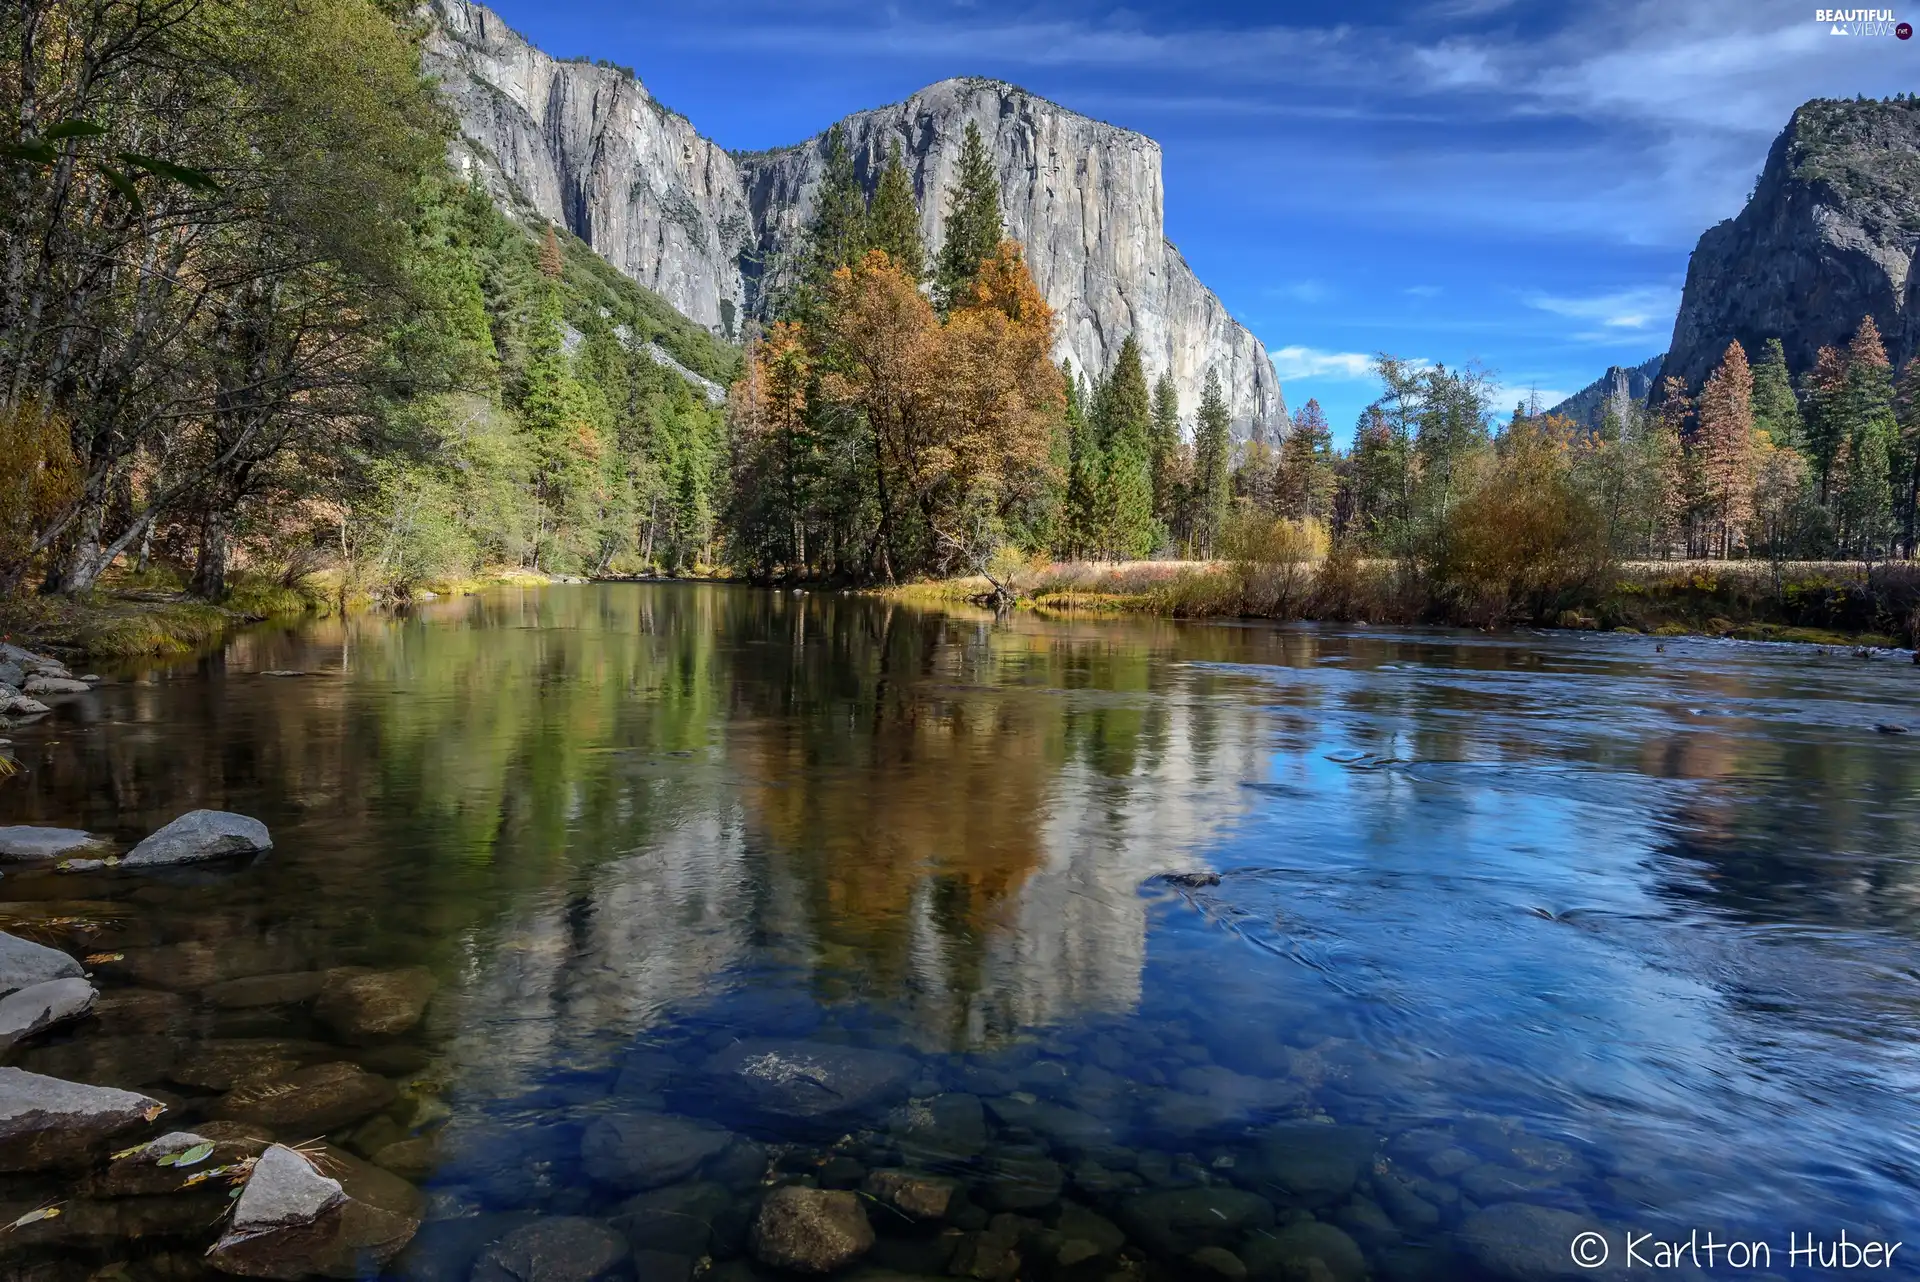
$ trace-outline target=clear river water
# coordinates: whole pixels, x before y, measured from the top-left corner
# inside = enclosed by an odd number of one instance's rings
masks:
[[[17,1047],[8,1063],[162,1099],[175,1126],[237,1116],[280,1080],[299,1103],[249,1117],[264,1138],[327,1141],[418,1186],[421,1229],[401,1254],[360,1273],[419,1279],[780,1278],[758,1207],[781,1184],[855,1190],[875,1241],[831,1268],[858,1278],[1268,1279],[1281,1282],[1585,1276],[1575,1236],[1600,1232],[1607,1274],[1838,1277],[1842,1260],[1795,1247],[1915,1240],[1871,1275],[1920,1275],[1920,668],[1891,658],[1678,638],[992,617],[839,594],[618,583],[498,594],[244,633],[208,655],[124,671],[10,734],[21,772],[0,783],[0,822],[81,826],[128,843],[196,806],[265,820],[275,848],[254,862],[154,875],[10,865],[0,883],[0,927],[87,956],[102,1000],[90,1019]],[[117,1280],[208,1277],[209,1214],[144,1210],[38,1175],[0,1177],[0,1214],[68,1198],[65,1218],[0,1236],[5,1276]],[[397,1031],[346,1030],[315,996],[342,966],[433,991],[421,1019]],[[342,1062],[385,1081],[337,1110],[295,1073]],[[498,1243],[542,1219],[588,1236],[506,1260]],[[1691,1242],[1694,1254],[1652,1263],[1660,1244]]]

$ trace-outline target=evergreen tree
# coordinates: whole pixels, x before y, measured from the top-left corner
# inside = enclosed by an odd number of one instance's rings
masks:
[[[1113,367],[1096,400],[1099,435],[1105,463],[1105,483],[1102,506],[1104,551],[1114,559],[1138,559],[1150,554],[1158,542],[1153,510],[1150,396],[1137,342],[1131,334],[1124,340]]]
[[[1155,383],[1152,391],[1150,440],[1155,518],[1169,530],[1175,522],[1180,497],[1177,492],[1181,438],[1177,389],[1168,370]]]
[[[1871,560],[1889,545],[1892,533],[1894,470],[1899,438],[1890,365],[1875,322],[1865,316],[1847,351],[1845,380],[1840,397],[1840,417],[1846,433],[1849,466],[1846,489],[1841,500],[1844,529],[1863,560]]]
[[[536,312],[527,334],[520,411],[533,461],[535,478],[536,528],[530,568],[557,568],[575,549],[580,535],[580,507],[591,493],[598,471],[601,443],[594,424],[591,402],[575,377],[564,345],[561,294],[558,282],[549,280],[541,291]]]
[[[1920,538],[1920,480],[1920,356],[1909,360],[1901,375],[1895,406],[1899,435],[1896,473],[1899,491],[1896,496],[1900,511],[1900,523],[1906,555],[1913,556]]]
[[[1197,417],[1195,455],[1195,540],[1204,558],[1216,555],[1229,513],[1231,501],[1231,456],[1230,417],[1216,370],[1209,368]]]
[[[871,246],[887,253],[898,269],[916,281],[922,280],[925,269],[925,253],[919,231],[919,213],[915,200],[912,183],[904,165],[899,141],[895,140],[890,145],[887,164],[878,183],[868,216],[868,241]]]
[[[936,301],[943,314],[963,303],[979,272],[981,263],[995,254],[1003,234],[999,179],[978,127],[970,120],[966,127],[957,180],[948,195],[948,207],[935,276]]]
[[[1278,514],[1291,519],[1317,518],[1323,520],[1330,516],[1334,485],[1334,459],[1330,428],[1316,399],[1310,399],[1293,417],[1292,431],[1281,446],[1276,502]]]
[[[1792,388],[1782,341],[1776,337],[1767,341],[1761,360],[1752,368],[1753,380],[1752,409],[1755,429],[1766,432],[1773,446],[1799,450],[1804,445],[1804,426],[1798,401]]]
[[[828,131],[826,165],[807,235],[808,254],[807,283],[813,291],[821,291],[834,271],[851,265],[864,253],[869,243],[867,204],[856,175],[844,125],[836,124]]]
[[[1848,434],[1844,401],[1847,372],[1845,356],[1829,345],[1820,349],[1813,368],[1804,375],[1807,404],[1804,428],[1807,453],[1814,473],[1819,501],[1824,504],[1831,502],[1835,487],[1833,483],[1836,459]]]
[[[1104,455],[1090,414],[1088,386],[1069,361],[1063,364],[1063,375],[1067,390],[1066,417],[1069,451],[1066,509],[1063,524],[1063,554],[1070,559],[1085,557],[1099,550],[1102,542],[1101,502],[1105,487]]]

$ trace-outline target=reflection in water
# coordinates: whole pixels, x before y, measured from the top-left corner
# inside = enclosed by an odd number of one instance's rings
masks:
[[[461,1209],[606,1212],[605,1192],[574,1169],[582,1120],[632,1097],[659,1108],[707,1053],[762,1033],[907,1049],[921,1059],[921,1088],[1033,1099],[1036,1061],[1075,1075],[1062,1100],[1101,1118],[1112,1143],[1090,1149],[994,1111],[997,1144],[1113,1164],[1134,1182],[1069,1193],[1124,1219],[1133,1187],[1197,1181],[1228,1185],[1238,1149],[1279,1119],[1316,1116],[1371,1129],[1377,1164],[1340,1207],[1303,1203],[1362,1242],[1377,1273],[1408,1269],[1401,1247],[1431,1248],[1428,1267],[1464,1267],[1475,1206],[1515,1201],[1626,1224],[1903,1230],[1920,1164],[1912,1137],[1920,753],[1870,726],[1913,710],[1911,669],[1789,650],[1634,638],[1507,637],[991,617],[921,611],[860,597],[623,584],[438,602],[403,619],[361,618],[251,633],[195,663],[130,675],[14,736],[25,773],[0,789],[0,821],[69,823],[130,840],[195,805],[256,813],[274,829],[276,852],[253,867],[158,881],[9,871],[0,917],[76,951],[117,950],[102,984],[171,994],[191,1016],[135,1038],[103,1019],[30,1052],[44,1071],[172,1092],[189,1120],[228,1086],[187,1065],[235,1038],[329,1038],[300,1001],[235,1008],[210,995],[221,982],[349,965],[429,967],[442,987],[419,1031],[417,1076],[451,1104],[448,1136],[520,1134],[532,1181],[507,1181],[450,1139],[430,1183]],[[1219,887],[1175,888],[1156,873],[1219,870]],[[681,1065],[634,1087],[636,1053]],[[367,1151],[392,1134],[335,1136]]]

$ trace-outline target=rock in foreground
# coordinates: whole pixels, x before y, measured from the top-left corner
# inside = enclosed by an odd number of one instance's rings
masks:
[[[422,966],[386,971],[345,968],[328,973],[315,1002],[315,1014],[343,1038],[357,1042],[389,1037],[406,1031],[419,1022],[438,983],[434,976]]]
[[[96,1147],[111,1136],[156,1119],[165,1107],[151,1098],[133,1092],[74,1083],[9,1067],[0,1069],[0,1171],[11,1172],[47,1169],[84,1162]]]
[[[0,1050],[58,1023],[84,1015],[91,1009],[97,995],[91,984],[83,978],[67,977],[29,986],[0,999]]]
[[[256,854],[271,849],[272,843],[266,826],[256,819],[228,812],[202,809],[183,814],[137,844],[122,862],[124,867],[160,867]]]
[[[75,959],[60,951],[5,933],[0,933],[0,995],[53,980],[82,977],[82,967]]]
[[[353,1278],[377,1275],[381,1266],[405,1247],[419,1227],[423,1202],[412,1185],[336,1150],[323,1148],[310,1155],[277,1144],[264,1151],[243,1192],[230,1227],[207,1254],[214,1267],[237,1275],[290,1280],[308,1277]]]
[[[768,1266],[805,1273],[827,1273],[847,1265],[871,1249],[876,1238],[857,1195],[851,1191],[818,1189],[790,1186],[774,1190],[765,1197],[752,1229],[752,1248],[755,1258]]]
[[[599,1221],[582,1217],[556,1217],[543,1219],[512,1232],[488,1250],[474,1268],[471,1282],[597,1282],[621,1272],[630,1255],[627,1241]]]
[[[0,860],[31,860],[52,859],[93,848],[102,840],[83,830],[53,827],[16,825],[0,827]]]

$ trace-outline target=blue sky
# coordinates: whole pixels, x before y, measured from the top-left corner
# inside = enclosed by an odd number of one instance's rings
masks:
[[[1703,228],[1738,211],[1776,133],[1803,99],[1920,90],[1920,40],[1833,35],[1802,2],[1529,3],[1506,0],[1317,4],[1150,0],[1125,6],[1052,0],[952,0],[880,5],[821,0],[718,0],[633,7],[606,0],[496,0],[501,16],[552,54],[600,56],[633,66],[653,93],[728,148],[756,148],[800,141],[851,111],[893,101],[950,74],[1006,78],[1071,108],[1151,135],[1164,146],[1168,233],[1200,275],[1273,352],[1291,407],[1317,396],[1341,437],[1376,391],[1365,365],[1372,352],[1490,368],[1510,401],[1535,388],[1549,402],[1597,377],[1608,364],[1634,364],[1665,349],[1690,248]]]

